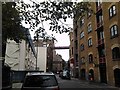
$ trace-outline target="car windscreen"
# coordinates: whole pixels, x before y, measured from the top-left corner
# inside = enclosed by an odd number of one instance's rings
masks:
[[[58,84],[55,76],[53,75],[35,75],[33,76],[27,76],[24,83],[24,87],[44,87],[57,86]]]

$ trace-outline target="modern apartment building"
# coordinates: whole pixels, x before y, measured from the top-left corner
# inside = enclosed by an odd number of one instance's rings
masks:
[[[73,41],[71,41],[71,43],[73,42],[73,51],[70,47],[71,52],[72,50],[73,52],[74,66],[75,71],[74,72],[74,76],[76,76],[82,79],[89,80],[93,80],[97,82],[106,83],[111,85],[120,87],[120,39],[120,17],[119,19],[120,13],[120,2],[103,2],[97,1],[99,2],[91,2],[91,9],[92,9],[94,13],[88,12],[83,16],[76,15],[73,21]]]

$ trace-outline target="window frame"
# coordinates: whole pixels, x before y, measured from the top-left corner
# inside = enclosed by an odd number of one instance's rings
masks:
[[[80,46],[80,51],[83,51],[84,50],[84,46],[83,42]]]
[[[117,14],[116,6],[114,5],[112,5],[109,9],[109,18],[111,18]]]
[[[84,17],[83,16],[80,20],[80,27],[82,27],[84,25],[85,21]]]
[[[89,54],[88,58],[89,62],[89,63],[93,63],[93,54]]]
[[[87,27],[87,29],[88,33],[92,32],[92,27],[91,22]]]
[[[85,64],[85,57],[81,57],[81,64]]]
[[[88,47],[91,47],[92,45],[92,38],[89,38],[88,41]]]
[[[80,38],[81,40],[84,36],[84,32],[83,30],[80,34]]]
[[[120,48],[118,47],[114,47],[112,50],[112,59],[115,60],[120,58]]]
[[[110,28],[110,34],[111,38],[114,38],[118,36],[118,27],[115,23],[115,25],[112,25]]]

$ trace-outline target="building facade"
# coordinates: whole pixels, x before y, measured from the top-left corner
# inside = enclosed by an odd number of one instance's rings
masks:
[[[74,68],[74,76],[76,76],[79,78],[87,80],[93,80],[97,82],[106,83],[111,85],[120,87],[120,44],[120,40],[119,42],[120,36],[120,17],[119,19],[120,11],[120,2],[103,2],[97,1],[99,2],[90,2],[91,6],[90,6],[93,11],[94,12],[88,12],[84,15],[82,16],[76,15],[73,21],[73,48]]]
[[[11,67],[11,70],[19,71],[26,70],[35,70],[36,64],[36,54],[35,49],[33,44],[32,39],[30,35],[29,30],[25,28],[23,28],[24,32],[26,36],[26,40],[22,40],[18,43],[17,43],[13,40],[7,39],[6,46],[5,61],[5,63]]]
[[[46,48],[47,52],[46,50],[46,71],[52,71],[53,69],[53,56],[54,48],[53,50],[54,44],[54,40],[50,39],[46,41],[42,40],[44,39],[39,39],[38,41],[34,41],[34,45],[36,48],[36,52],[40,53],[38,52],[42,52],[40,51],[42,49],[39,49],[39,51],[38,51],[37,51],[37,47],[40,48],[43,48],[41,47]],[[40,57],[39,56],[39,58],[40,58]]]
[[[58,72],[64,69],[65,66],[64,61],[62,58],[62,56],[58,54],[57,55],[55,51],[54,53],[53,62],[53,72],[57,73]]]
[[[17,43],[13,40],[7,40],[6,49],[5,59],[5,63],[9,65],[11,68],[11,70],[19,71],[24,70],[35,70],[36,62],[36,58],[32,50],[31,49],[31,48],[28,43],[27,44],[25,40],[20,41],[22,42],[21,43]]]

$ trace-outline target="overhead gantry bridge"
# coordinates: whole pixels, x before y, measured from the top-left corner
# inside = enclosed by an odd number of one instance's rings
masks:
[[[57,49],[69,49],[69,46],[54,46],[56,47],[52,47],[50,48]]]

